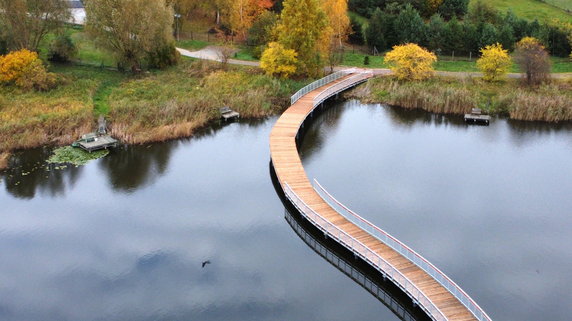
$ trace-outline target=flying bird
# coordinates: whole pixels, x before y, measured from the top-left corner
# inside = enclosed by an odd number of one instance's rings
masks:
[[[208,261],[203,261],[202,264],[202,268],[204,268],[207,264],[211,264],[210,260],[206,260]]]

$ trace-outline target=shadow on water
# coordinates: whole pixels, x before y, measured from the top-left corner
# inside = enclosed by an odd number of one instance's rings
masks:
[[[285,219],[289,225],[299,238],[310,248],[321,257],[367,291],[386,306],[391,312],[401,320],[408,321],[426,321],[431,320],[408,296],[389,280],[384,278],[381,274],[362,259],[353,255],[350,251],[332,239],[326,237],[320,230],[315,227],[296,210],[285,196],[276,176],[272,163],[270,161],[269,170],[273,185],[277,194],[281,200],[284,206]]]
[[[467,127],[462,115],[455,115],[435,114],[419,109],[407,109],[396,106],[387,106],[388,115],[392,122],[394,124],[404,128],[411,128],[418,124],[442,126]],[[362,107],[361,103],[357,102]]]
[[[67,190],[72,188],[79,179],[83,168],[74,166],[59,166],[52,164],[47,164],[46,160],[51,156],[52,148],[39,148],[15,153],[10,159],[9,165],[8,169],[0,173],[0,177],[4,182],[7,192],[17,198],[28,199],[33,199],[38,192],[54,197],[59,196],[64,196]]]
[[[171,157],[179,146],[203,139],[213,137],[221,130],[233,122],[214,121],[210,125],[199,130],[191,137],[171,141],[152,144],[124,146],[115,150],[114,154],[104,158],[100,161],[99,165],[102,170],[107,173],[108,179],[112,187],[116,191],[129,193],[153,183],[168,171],[168,168]],[[264,124],[267,119],[244,119],[237,123],[241,127],[255,128]]]
[[[166,173],[169,163],[172,154],[179,144],[179,142],[174,141],[158,144],[125,146],[118,148],[110,155],[100,160],[99,166],[106,174],[110,184],[115,191],[124,192],[132,192],[137,189],[152,183],[158,178]]]
[[[109,155],[97,161],[99,167],[107,177],[109,183],[116,192],[130,193],[138,189],[152,184],[168,171],[170,160],[173,154],[180,145],[206,138],[213,137],[221,130],[234,122],[213,121],[210,125],[199,130],[191,137],[166,142],[138,145],[124,145],[112,150]],[[6,190],[15,197],[25,199],[33,199],[39,192],[50,197],[60,197],[65,196],[67,190],[72,189],[84,170],[84,166],[46,164],[46,160],[52,155],[53,147],[44,147],[14,153],[10,159],[9,166],[5,171],[0,172],[0,181],[4,182]],[[236,124],[249,128],[257,128],[266,123],[267,119],[243,119]]]
[[[302,158],[307,160],[312,158],[312,155],[316,152],[320,150],[328,136],[335,132],[340,124],[340,121],[344,113],[347,109],[343,108],[343,104],[333,104],[331,99],[324,104],[314,110],[314,112],[307,118],[303,127],[300,131],[299,141],[305,140],[306,144],[298,144],[299,153]]]

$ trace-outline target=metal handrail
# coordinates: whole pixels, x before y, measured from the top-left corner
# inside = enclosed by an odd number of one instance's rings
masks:
[[[331,74],[325,77],[313,82],[296,92],[291,98],[291,106],[295,103],[302,97],[308,93],[316,89],[334,81],[345,76],[346,75],[354,72],[356,68],[349,69],[340,71]]]
[[[368,262],[385,276],[393,280],[395,284],[399,287],[425,311],[434,321],[445,321],[449,320],[445,316],[421,290],[410,280],[397,269],[378,254],[370,249],[365,245],[323,217],[307,205],[291,188],[286,181],[283,183],[284,191],[286,196],[299,211],[304,216],[314,225],[325,233],[325,235],[332,237],[355,254]]]
[[[425,258],[397,239],[367,220],[352,211],[336,199],[328,192],[324,188],[317,180],[313,180],[318,188],[315,188],[316,192],[333,208],[341,215],[351,222],[370,234],[408,259],[422,269],[448,290],[452,294],[480,321],[491,321],[491,319],[478,304],[453,281]],[[344,212],[348,213],[350,215],[344,215]]]
[[[350,87],[355,86],[357,82],[363,81],[370,77],[373,74],[370,72],[363,72],[355,75],[333,86],[328,87],[315,96],[313,103],[314,107],[321,103],[335,93],[340,92]]]

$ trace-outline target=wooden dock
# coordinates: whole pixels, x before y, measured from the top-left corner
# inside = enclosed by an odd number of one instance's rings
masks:
[[[490,321],[489,317],[459,288],[442,273],[434,277],[419,266],[432,266],[429,262],[424,263],[413,257],[417,264],[346,218],[326,202],[314,188],[307,176],[301,162],[297,147],[297,138],[299,130],[310,113],[315,109],[316,105],[328,98],[371,77],[357,70],[313,90],[302,96],[297,94],[293,104],[276,122],[270,136],[270,147],[272,163],[279,182],[287,197],[310,222],[323,231],[325,235],[334,239],[373,266],[398,286],[434,320],[451,320],[466,321],[473,320]],[[456,287],[452,290],[451,283]]]
[[[482,114],[481,110],[477,108],[473,108],[470,114],[465,114],[464,116],[464,120],[466,123],[473,124],[489,125],[491,118],[489,115],[486,115]]]
[[[88,152],[92,152],[97,150],[106,149],[117,146],[118,141],[107,134],[102,136],[97,136],[83,140],[82,140],[77,143],[79,147]]]
[[[106,149],[117,146],[118,141],[109,135],[107,135],[107,124],[103,116],[100,116],[98,120],[98,128],[96,132],[83,135],[80,139],[72,144],[73,147],[79,147],[88,152],[92,152],[97,150]]]
[[[237,112],[232,110],[230,107],[226,106],[219,109],[221,116],[222,119],[226,121],[229,120],[236,119],[240,118],[240,114]]]

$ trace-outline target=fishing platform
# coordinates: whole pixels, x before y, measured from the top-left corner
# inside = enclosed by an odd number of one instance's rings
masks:
[[[226,121],[229,120],[236,119],[240,118],[240,114],[237,112],[232,110],[230,107],[226,106],[219,109],[221,116],[222,119]]]
[[[78,147],[90,153],[97,150],[106,149],[117,146],[118,140],[114,139],[114,138],[107,134],[107,127],[105,119],[101,115],[98,120],[98,130],[95,132],[82,135],[80,139],[71,144],[74,147]]]
[[[469,114],[465,114],[464,117],[464,121],[469,124],[474,124],[489,125],[491,118],[491,116],[482,114],[482,113],[481,109],[477,108],[472,108],[471,113]]]

